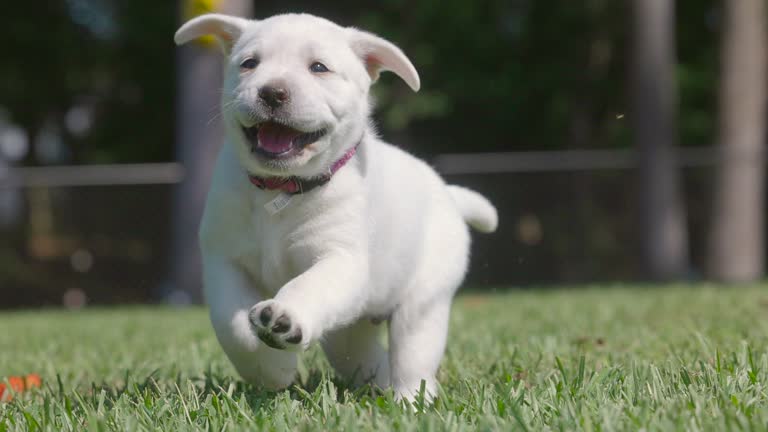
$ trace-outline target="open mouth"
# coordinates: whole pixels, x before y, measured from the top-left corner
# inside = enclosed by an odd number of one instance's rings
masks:
[[[306,133],[276,122],[269,121],[250,127],[243,127],[244,133],[250,144],[252,153],[261,155],[270,158],[285,158],[290,157],[300,152],[307,146],[317,141],[325,135],[326,130],[322,129],[317,131]]]

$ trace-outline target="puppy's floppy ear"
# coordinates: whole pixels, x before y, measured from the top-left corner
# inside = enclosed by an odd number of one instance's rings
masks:
[[[222,14],[205,14],[192,19],[181,26],[175,34],[174,40],[177,45],[181,45],[202,36],[211,35],[215,36],[226,54],[230,52],[232,47],[244,30],[250,21],[246,19]]]
[[[390,71],[394,73],[404,80],[413,91],[418,91],[420,87],[420,79],[416,70],[410,61],[398,47],[386,40],[370,33],[355,29],[351,29],[351,46],[353,50],[363,61],[372,80],[377,81],[380,71]]]

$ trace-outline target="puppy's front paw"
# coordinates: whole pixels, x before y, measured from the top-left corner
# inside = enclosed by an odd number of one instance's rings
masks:
[[[259,339],[272,348],[284,350],[299,350],[305,347],[304,341],[306,334],[295,315],[289,312],[285,307],[275,300],[267,300],[258,303],[249,311],[249,319],[253,328]]]

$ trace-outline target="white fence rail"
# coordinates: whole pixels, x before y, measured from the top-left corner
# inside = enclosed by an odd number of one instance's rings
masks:
[[[433,160],[433,164],[439,172],[446,175],[457,174],[527,173],[538,172],[631,169],[636,165],[638,153],[632,150],[565,150],[563,151],[477,153],[447,154],[439,155]],[[696,148],[677,148],[677,154],[679,165],[685,167],[709,166],[715,163],[717,155],[715,147],[698,147]]]
[[[438,171],[446,175],[472,174],[519,173],[629,169],[635,166],[638,154],[631,150],[566,150],[564,151],[476,153],[446,154],[437,155],[432,162]],[[142,164],[124,164],[30,167],[0,167],[0,188],[37,187],[92,186],[176,184],[184,179],[184,167],[178,163],[146,163]],[[684,167],[710,166],[715,163],[717,155],[715,147],[677,148],[679,164]]]
[[[79,165],[75,166],[17,167],[0,167],[0,188],[35,187],[90,186],[137,185],[150,184],[175,184],[181,182],[184,176],[184,169],[180,163],[146,163],[142,164]]]

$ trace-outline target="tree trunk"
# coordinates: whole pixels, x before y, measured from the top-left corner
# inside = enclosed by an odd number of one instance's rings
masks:
[[[720,152],[714,187],[714,201],[708,259],[708,273],[711,278],[727,282],[748,282],[761,277],[764,270],[764,158],[766,108],[766,7],[765,0],[725,0],[721,59],[720,109],[718,146]]]
[[[638,154],[639,194],[641,258],[645,277],[656,281],[684,278],[688,269],[688,247],[687,226],[675,150],[676,139],[677,93],[674,72],[675,65],[674,0],[632,0],[633,36],[631,75],[631,102],[633,137]]]
[[[171,247],[171,280],[158,294],[168,301],[181,303],[201,301],[202,275],[197,233],[216,156],[224,138],[220,117],[220,103],[223,66],[221,53],[217,45],[204,46],[195,42],[178,48],[177,69],[178,92],[177,97],[177,123],[176,136],[177,160],[183,164],[185,171],[184,181],[175,189]],[[222,0],[216,11],[249,18],[252,13],[252,2],[248,0]]]

